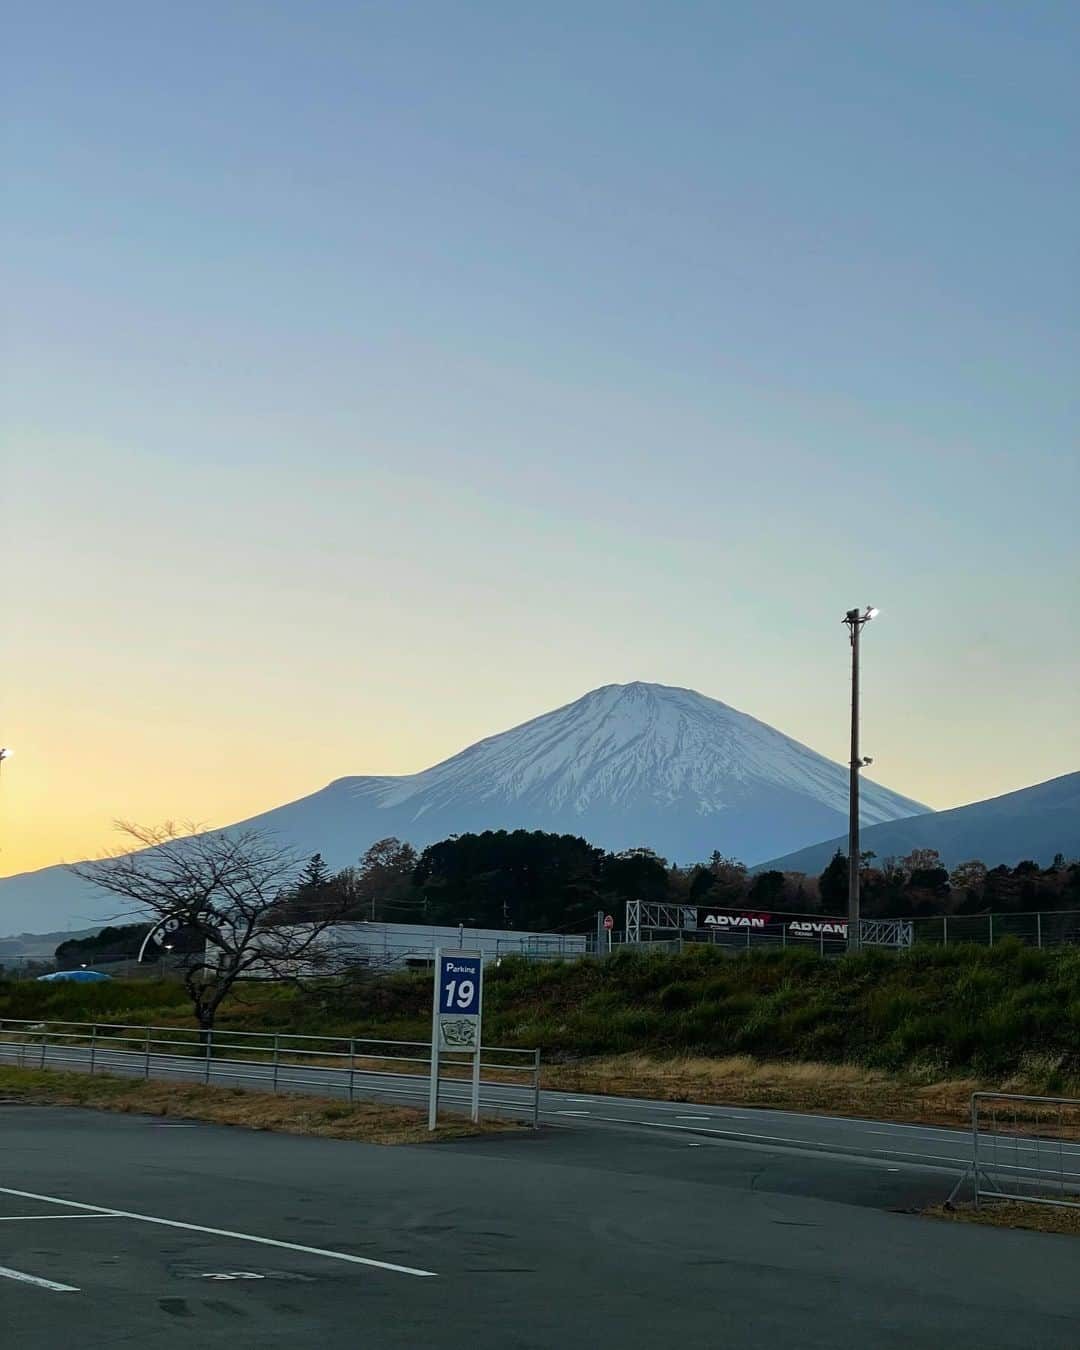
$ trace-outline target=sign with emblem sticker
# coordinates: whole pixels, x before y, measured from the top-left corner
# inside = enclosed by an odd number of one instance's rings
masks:
[[[479,952],[437,950],[435,954],[435,982],[433,1002],[431,1081],[429,1108],[429,1128],[434,1129],[437,1121],[439,1057],[441,1053],[470,1054],[473,1059],[471,1117],[475,1122],[479,1117],[479,1081],[481,1034],[483,959]]]

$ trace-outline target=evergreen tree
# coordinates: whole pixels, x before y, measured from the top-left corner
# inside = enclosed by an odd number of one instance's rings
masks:
[[[451,924],[464,923],[482,927],[542,930],[585,931],[595,920],[595,913],[606,901],[600,884],[605,855],[580,837],[525,830],[502,830],[456,836],[425,848],[416,865],[414,879],[418,894],[428,905],[428,922]],[[666,872],[660,864],[660,874],[666,888]]]
[[[317,893],[330,882],[332,874],[320,852],[315,852],[311,857],[301,872],[298,889],[302,892],[307,891]]]
[[[783,902],[785,889],[785,877],[783,871],[769,870],[755,875],[750,885],[748,896],[749,902],[756,907],[771,908]]]
[[[848,857],[838,849],[820,876],[818,884],[822,911],[827,914],[842,914],[846,912],[848,903]]]
[[[602,886],[618,901],[642,900],[648,902],[663,902],[668,898],[669,886],[666,861],[648,848],[637,847],[605,857],[602,867]]]

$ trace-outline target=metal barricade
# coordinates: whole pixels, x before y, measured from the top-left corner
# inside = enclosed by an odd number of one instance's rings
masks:
[[[971,1099],[972,1143],[972,1166],[954,1189],[954,1198],[970,1178],[975,1207],[982,1201],[1008,1201],[1080,1208],[1080,1099],[992,1092],[975,1092]]]

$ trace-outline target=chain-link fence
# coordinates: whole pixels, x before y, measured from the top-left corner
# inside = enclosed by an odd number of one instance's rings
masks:
[[[912,919],[914,942],[918,944],[945,945],[960,943],[973,943],[991,946],[1008,938],[1039,948],[1080,943],[1080,911],[1041,911],[1043,912],[967,915],[946,915]]]

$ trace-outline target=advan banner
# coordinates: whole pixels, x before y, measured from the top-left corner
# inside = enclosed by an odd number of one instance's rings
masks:
[[[816,939],[823,937],[847,939],[847,920],[833,916],[811,915],[699,907],[697,911],[697,929],[715,933],[721,932],[744,933],[748,931],[779,933],[784,930],[789,937]]]

